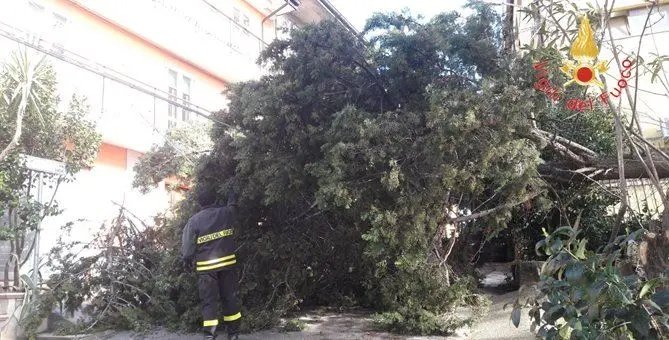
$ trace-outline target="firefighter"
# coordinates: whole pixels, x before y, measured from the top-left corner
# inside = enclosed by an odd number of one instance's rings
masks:
[[[235,215],[236,199],[233,193],[229,195],[227,206],[216,206],[216,192],[212,187],[199,186],[196,192],[196,199],[202,210],[189,219],[182,236],[182,264],[189,270],[195,269],[197,273],[199,295],[202,302],[203,323],[205,339],[216,339],[219,326],[226,326],[229,340],[238,339],[238,333],[241,315],[240,305],[238,299],[238,281],[236,264],[237,260],[235,255],[236,245],[233,235],[235,230]],[[223,323],[219,324],[219,300],[223,305]]]

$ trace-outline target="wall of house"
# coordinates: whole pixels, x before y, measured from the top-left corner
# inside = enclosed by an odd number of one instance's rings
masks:
[[[171,195],[162,184],[146,195],[132,188],[133,168],[139,157],[155,143],[160,143],[168,127],[175,124],[186,124],[184,116],[192,120],[205,119],[175,106],[160,98],[171,98],[185,105],[196,105],[204,111],[217,111],[226,105],[225,97],[221,93],[229,82],[218,74],[206,70],[199,65],[160,46],[155,45],[107,20],[91,13],[72,1],[54,0],[27,1],[23,0],[4,0],[0,14],[0,60],[6,60],[10,53],[25,43],[40,47],[54,55],[46,57],[56,70],[62,111],[67,109],[68,100],[74,94],[85,96],[90,107],[89,118],[97,123],[97,128],[104,138],[93,167],[79,172],[73,182],[60,185],[57,200],[64,214],[44,220],[40,253],[44,254],[52,248],[61,232],[60,227],[70,222],[74,222],[69,240],[88,241],[104,222],[117,215],[120,203],[150,224],[152,215],[167,210]],[[234,63],[223,63],[228,69],[237,69]],[[46,187],[43,197],[50,197],[51,191]],[[127,84],[141,85],[143,92]],[[206,45],[200,49],[200,53],[206,53]],[[88,69],[80,67],[83,62]]]
[[[62,111],[66,109],[70,98],[75,94],[86,97],[89,108],[89,118],[97,124],[103,143],[92,167],[79,173],[73,181],[60,186],[57,197],[64,214],[44,220],[40,253],[48,252],[62,233],[61,226],[74,222],[69,240],[88,241],[101,226],[118,214],[119,204],[127,207],[137,216],[150,223],[153,215],[168,210],[169,203],[179,194],[166,191],[164,182],[147,195],[132,189],[133,168],[140,156],[157,143],[161,143],[168,128],[206,119],[209,114],[225,107],[228,103],[222,93],[229,83],[259,78],[263,70],[255,63],[263,45],[259,38],[263,33],[267,42],[277,37],[277,26],[291,26],[286,17],[268,19],[261,30],[263,20],[281,1],[275,0],[259,10],[259,0],[207,0],[195,1],[173,0],[3,0],[0,15],[0,60],[5,60],[13,50],[22,47],[38,54],[37,50],[48,54],[47,59],[56,69]],[[50,189],[46,188],[44,195],[50,197]],[[195,111],[184,110],[180,104]]]
[[[49,58],[58,73],[59,89],[64,107],[73,93],[85,96],[90,107],[91,119],[97,122],[105,142],[140,152],[146,152],[165,132],[171,120],[182,121],[184,116],[182,108],[171,106],[165,101],[112,79],[130,80],[162,98],[173,98],[184,104],[200,106],[205,111],[214,111],[223,108],[227,102],[221,93],[225,88],[227,81],[160,47],[153,45],[107,21],[66,0],[49,0],[29,2],[21,0],[6,0],[7,11],[0,12],[0,22],[20,33],[20,39],[36,42],[65,59]],[[0,57],[6,57],[9,52],[19,46],[15,41],[0,38]],[[99,71],[95,73],[77,66],[80,61]],[[196,119],[196,114],[186,112],[189,118]],[[169,116],[171,110],[175,112],[174,119]],[[108,74],[114,77],[106,77],[99,73]],[[190,99],[184,102],[185,94]],[[170,93],[171,87],[177,93]]]
[[[612,32],[617,46],[623,56],[627,56],[634,60],[637,54],[648,62],[652,60],[654,55],[669,55],[669,45],[663,42],[669,41],[669,3],[656,8],[650,16],[649,23],[652,27],[647,28],[640,47],[639,43],[649,11],[644,7],[631,9],[618,12],[611,22]],[[636,75],[629,79],[629,89],[632,97],[637,96],[637,109],[642,124],[643,134],[652,140],[659,146],[666,146],[662,137],[669,137],[669,130],[666,124],[669,120],[669,113],[666,109],[669,105],[669,88],[662,85],[659,78],[652,79],[652,68],[646,64],[641,64],[636,70],[638,75],[638,90],[634,86]],[[611,61],[607,79],[611,85],[615,85],[621,77],[621,65],[614,60],[610,43],[600,52],[600,58]],[[622,104],[623,110],[630,112],[630,106],[625,94]],[[659,77],[669,86],[667,79],[669,72],[659,72]],[[625,4],[621,4],[621,9],[630,6],[631,0]]]

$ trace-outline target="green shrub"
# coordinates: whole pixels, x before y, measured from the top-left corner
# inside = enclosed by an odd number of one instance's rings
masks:
[[[425,310],[410,310],[406,308],[401,308],[397,311],[378,314],[375,318],[375,322],[383,329],[392,332],[403,334],[424,334],[447,335],[465,324],[465,321],[455,317],[449,317],[435,314]]]
[[[290,320],[289,320],[283,325],[282,330],[284,332],[298,332],[302,331],[306,328],[306,324],[303,322],[297,319],[292,319]]]
[[[388,311],[376,314],[374,318],[375,323],[383,330],[405,334],[448,335],[464,325],[472,323],[486,313],[490,303],[488,299],[482,295],[472,293],[474,286],[474,280],[470,278],[464,278],[449,286],[442,280],[436,279],[442,276],[437,272],[426,271],[421,273],[411,273],[416,279],[412,284],[400,278],[395,280],[396,284],[391,283],[392,278],[380,283],[386,289],[385,294]],[[472,317],[462,317],[457,315],[458,306],[472,306],[474,312]]]
[[[562,226],[550,235],[544,231],[546,238],[536,245],[537,252],[542,251],[548,258],[541,271],[537,297],[530,300],[523,306],[516,300],[512,314],[512,322],[518,327],[522,306],[528,307],[533,329],[538,328],[538,335],[549,339],[659,339],[667,334],[669,314],[664,312],[669,306],[669,291],[656,291],[656,287],[667,281],[666,276],[646,279],[635,274],[624,275],[619,267],[625,262],[624,256],[628,247],[634,243],[645,230],[640,230],[625,236],[618,237],[615,242],[606,247],[601,255],[586,249],[587,239],[579,238],[580,230]]]

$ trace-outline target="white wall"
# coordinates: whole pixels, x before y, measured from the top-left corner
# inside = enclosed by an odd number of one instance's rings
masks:
[[[142,88],[154,91],[162,97],[167,97],[169,82],[169,70],[173,69],[191,79],[191,103],[210,111],[217,111],[225,105],[225,99],[221,94],[221,90],[185,71],[172,63],[146,51],[129,48],[122,39],[105,35],[99,30],[89,27],[55,8],[44,5],[44,10],[36,10],[23,0],[3,0],[3,9],[0,13],[0,28],[22,32],[31,32],[29,36],[21,33],[20,38],[32,41],[46,40],[57,43],[65,50],[64,57],[68,60],[82,61],[103,73],[110,74],[135,84],[136,80],[145,84]],[[73,93],[86,96],[91,107],[91,118],[98,123],[98,128],[106,142],[145,153],[167,128],[168,105],[165,101],[117,82],[50,56],[49,61],[55,66],[58,74],[59,90],[65,108]],[[18,44],[4,37],[0,37],[0,58],[5,58],[9,51],[18,48]],[[30,23],[41,22],[40,28]]]
[[[90,107],[89,116],[95,123],[105,142],[129,149],[126,169],[121,169],[98,164],[89,170],[84,170],[77,175],[74,182],[62,184],[55,199],[64,211],[62,215],[46,219],[43,224],[42,240],[39,253],[44,254],[54,246],[61,232],[59,227],[76,220],[70,240],[89,241],[104,221],[117,216],[119,207],[112,202],[122,203],[147,222],[152,223],[152,217],[168,208],[168,194],[161,186],[145,196],[130,187],[134,175],[132,169],[140,153],[147,151],[154,142],[160,142],[167,126],[168,104],[152,95],[141,92],[54,57],[47,57],[57,72],[61,109],[65,110],[68,102],[73,93],[85,96]],[[191,102],[210,111],[215,111],[223,107],[226,102],[219,89],[181,69],[170,61],[159,57],[144,50],[129,48],[121,38],[101,34],[100,30],[45,5],[43,10],[32,8],[26,0],[0,0],[0,31],[20,33],[17,37],[54,51],[53,42],[57,42],[65,51],[63,55],[77,57],[101,72],[119,71],[115,74],[121,78],[128,76],[145,83],[147,88],[155,87],[159,91],[168,91],[168,70],[173,69],[191,78]],[[0,35],[0,60],[5,60],[11,51],[17,49],[20,44]],[[51,196],[48,187],[44,194],[45,199]],[[34,24],[41,23],[41,28]]]
[[[227,18],[209,7],[206,3],[199,1],[161,0],[157,1],[147,0],[118,0],[114,1],[76,0],[89,9],[195,64],[223,78],[233,81],[249,80],[260,76],[260,68],[254,64],[260,49],[260,42],[252,35],[247,35]],[[249,20],[256,18],[243,13],[241,17],[242,22],[245,14]],[[232,6],[225,6],[226,10],[233,11]],[[146,13],[151,13],[149,21]]]
[[[634,56],[638,53],[647,63],[654,59],[653,55],[669,55],[669,5],[665,5],[655,9],[650,18],[649,24],[654,26],[647,28],[639,50],[639,43],[642,31],[649,11],[644,8],[629,11],[626,16],[616,17],[611,23],[617,47],[621,50],[623,55]],[[638,69],[639,79],[637,98],[637,109],[641,120],[644,124],[644,135],[650,138],[662,136],[660,122],[669,119],[669,113],[666,109],[669,105],[669,91],[656,80],[651,83],[651,75],[649,66],[643,65]],[[612,68],[608,73],[608,78],[612,85],[620,79],[620,67],[612,60],[611,64]],[[611,61],[613,57],[611,45],[607,44],[607,48],[603,50],[600,56]],[[633,86],[635,81],[634,74],[630,80],[630,90],[633,97],[635,90]],[[665,83],[669,74],[665,71],[658,74]],[[626,96],[623,100],[623,107],[627,110],[631,109]]]
[[[122,204],[148,224],[152,225],[152,218],[157,212],[164,211],[168,208],[167,193],[163,188],[157,188],[148,194],[144,195],[131,188],[133,174],[131,170],[131,161],[127,170],[100,165],[94,167],[90,170],[84,170],[77,174],[74,182],[62,184],[58,190],[56,198],[60,207],[64,210],[62,214],[54,217],[46,218],[42,225],[40,248],[40,254],[46,254],[55,246],[59,236],[63,235],[61,227],[70,222],[74,222],[71,236],[65,239],[71,241],[90,242],[95,234],[106,221],[108,226],[112,219],[118,215],[120,203]],[[52,196],[53,190],[45,187],[44,194],[45,201]],[[42,275],[48,275],[48,270],[42,270]],[[26,266],[25,272],[32,266]]]

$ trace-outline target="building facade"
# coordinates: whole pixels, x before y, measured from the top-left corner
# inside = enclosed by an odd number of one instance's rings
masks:
[[[327,0],[283,1],[277,0],[3,0],[0,4],[0,60],[6,60],[10,52],[20,47],[46,54],[57,74],[58,88],[64,110],[73,94],[85,96],[90,107],[90,119],[96,122],[103,141],[93,166],[77,175],[76,180],[60,187],[57,198],[65,213],[44,222],[40,252],[44,253],[51,248],[60,232],[59,226],[74,220],[79,235],[85,237],[118,212],[118,205],[123,205],[148,222],[152,216],[167,209],[170,203],[168,190],[162,184],[147,195],[132,189],[133,167],[141,156],[155,144],[161,143],[168,129],[206,120],[210,114],[226,107],[226,100],[222,93],[228,84],[257,78],[264,72],[256,63],[260,51],[272,40],[283,37],[289,29],[310,23],[330,19],[346,22]]]

